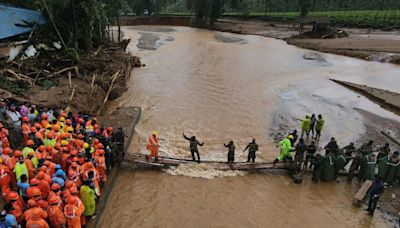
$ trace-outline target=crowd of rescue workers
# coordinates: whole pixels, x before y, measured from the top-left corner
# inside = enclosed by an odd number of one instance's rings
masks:
[[[112,157],[117,155],[112,151],[119,151],[118,156],[122,156],[124,149],[124,135],[121,128],[114,132],[111,127],[103,128],[95,118],[79,113],[65,113],[52,108],[40,107],[26,103],[20,104],[15,101],[0,99],[0,182],[4,205],[3,210],[0,215],[0,227],[68,227],[72,228],[84,226],[96,213],[96,204],[101,196],[102,189],[107,179],[107,172],[111,170]]]

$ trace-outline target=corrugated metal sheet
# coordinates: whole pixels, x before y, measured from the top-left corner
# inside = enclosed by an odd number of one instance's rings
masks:
[[[29,27],[29,24],[37,23],[40,24],[44,24],[47,22],[41,13],[37,11],[20,8],[11,7],[0,3],[0,40],[10,37],[29,32],[32,30],[32,27]]]

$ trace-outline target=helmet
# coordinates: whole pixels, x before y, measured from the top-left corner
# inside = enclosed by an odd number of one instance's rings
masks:
[[[59,121],[60,119],[60,122],[65,122],[65,117],[60,117]]]
[[[85,149],[89,148],[89,144],[85,142],[83,145],[84,150]]]
[[[66,140],[62,140],[61,143],[62,146],[64,146],[68,145],[68,141]]]
[[[48,203],[52,205],[57,204],[58,204],[60,199],[58,199],[60,198],[54,195],[53,195],[49,198]]]
[[[67,199],[67,203],[70,204],[77,204],[77,200],[76,197],[70,197]]]
[[[59,119],[67,117],[67,113],[63,112],[61,113],[60,114],[61,118]]]
[[[11,200],[17,200],[18,198],[18,193],[14,191],[9,191],[6,196],[6,199]]]
[[[68,189],[76,185],[74,183],[70,181],[66,181],[65,184],[65,189]]]
[[[71,167],[75,168],[79,166],[78,165],[77,162],[72,162],[70,166]]]
[[[45,175],[46,174],[42,171],[39,171],[36,177],[38,180],[44,179]]]
[[[18,157],[22,156],[22,152],[18,150],[15,150],[14,153],[14,157]]]
[[[55,167],[55,169],[61,169],[61,165],[60,164],[56,164]]]
[[[72,133],[73,132],[73,128],[71,127],[67,127],[67,132]]]
[[[32,196],[35,197],[36,196],[40,196],[41,194],[41,192],[39,188],[35,187],[36,188],[33,188]]]
[[[50,161],[54,159],[53,158],[52,156],[46,156],[46,160]]]
[[[36,128],[32,126],[31,129],[30,127],[31,132],[36,133],[37,131],[37,129]]]
[[[29,151],[27,155],[29,156],[33,156],[31,157],[35,156],[35,152],[33,151]]]
[[[45,113],[44,112],[41,116],[41,119],[47,119],[48,117],[49,116]]]
[[[96,134],[100,134],[100,129],[95,129],[94,133]]]
[[[25,117],[22,117],[22,122],[29,122],[29,118],[27,116],[23,116]]]
[[[35,128],[40,129],[43,127],[38,123],[35,123],[34,126]]]
[[[90,169],[94,168],[94,166],[92,162],[88,162],[87,164],[87,168]]]
[[[51,130],[52,128],[53,127],[49,124],[46,124],[45,127],[46,129]]]
[[[60,126],[58,125],[54,125],[53,128],[54,131],[58,132],[60,130]]]
[[[33,140],[30,139],[26,141],[26,145],[29,146],[33,146],[35,144]]]
[[[95,145],[99,143],[99,140],[96,138],[94,138],[93,141],[93,145]]]
[[[32,208],[37,206],[37,204],[35,200],[31,199],[30,200],[29,198],[28,203],[29,208]]]
[[[54,191],[56,191],[60,189],[61,188],[59,184],[57,183],[53,183],[51,186],[51,190]]]
[[[72,124],[72,120],[71,119],[67,119],[66,122],[67,125],[71,125]]]
[[[39,180],[36,178],[32,178],[30,181],[30,185],[33,186],[34,185],[38,185],[39,184]]]
[[[84,139],[84,135],[80,134],[78,135],[78,139]]]
[[[3,148],[3,152],[1,153],[6,154],[11,154],[12,151],[11,148],[7,147],[8,148]]]
[[[47,145],[49,146],[46,146],[46,150],[49,152],[50,152],[54,149],[53,148],[51,145]]]
[[[39,171],[46,172],[47,171],[47,167],[44,165],[45,166],[41,166],[39,169]],[[46,162],[46,161],[45,160],[45,162]],[[47,162],[48,162],[48,161],[47,160]]]
[[[79,124],[80,122],[81,124],[85,122],[83,118],[79,118],[78,120]]]
[[[99,129],[101,127],[97,124],[96,123],[93,127],[93,129]]]
[[[71,194],[75,194],[79,193],[79,192],[76,186],[74,186],[68,189]]]
[[[38,150],[44,152],[46,149],[47,148],[43,145],[40,145],[38,148]]]
[[[60,135],[60,139],[64,139],[68,138],[68,135],[63,133],[61,134]]]
[[[95,149],[103,149],[104,147],[102,143],[99,143],[95,145]]]
[[[292,135],[290,135],[286,138],[291,139],[293,140],[294,138],[294,136]]]
[[[77,150],[72,150],[71,153],[71,155],[76,156],[77,156],[78,152]]]
[[[113,132],[113,128],[111,127],[107,127],[107,131],[111,132],[112,130]]]
[[[105,153],[106,152],[102,149],[98,149],[97,151],[96,149],[96,153],[99,155],[104,155]]]
[[[47,138],[53,139],[54,137],[54,133],[52,132],[50,132],[47,134]]]
[[[61,147],[61,143],[57,142],[55,146],[55,148],[60,148]]]
[[[152,131],[152,135],[157,136],[158,136],[158,132],[156,131]]]

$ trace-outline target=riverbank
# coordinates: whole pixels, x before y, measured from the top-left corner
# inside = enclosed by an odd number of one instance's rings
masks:
[[[330,39],[300,39],[291,37],[298,35],[298,25],[293,22],[286,21],[272,21],[250,20],[243,20],[224,18],[217,21],[211,29],[215,30],[240,34],[257,35],[286,40],[288,44],[294,45],[303,48],[329,53],[347,56],[372,61],[400,64],[400,39],[399,37],[400,31],[396,30],[390,31],[385,31],[370,29],[344,28],[340,28],[348,33],[349,37]]]

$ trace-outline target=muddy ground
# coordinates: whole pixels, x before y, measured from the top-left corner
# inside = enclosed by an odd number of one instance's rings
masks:
[[[372,61],[393,63],[400,64],[400,31],[396,30],[392,31],[384,31],[369,29],[339,28],[348,33],[350,37],[330,39],[307,39],[291,38],[299,34],[298,27],[295,23],[287,22],[267,21],[253,20],[245,21],[233,19],[220,19],[215,24],[213,29],[221,31],[243,34],[259,35],[269,37],[280,39],[285,39],[289,44],[308,49],[324,52],[343,55]]]

